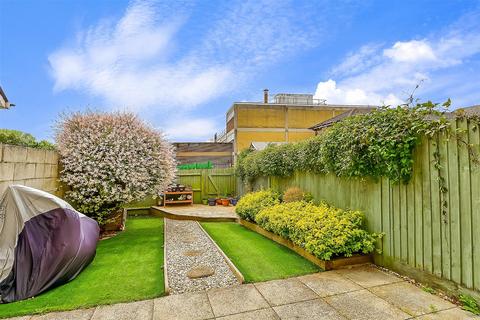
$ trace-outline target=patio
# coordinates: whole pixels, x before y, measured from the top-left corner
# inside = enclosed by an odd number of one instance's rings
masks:
[[[209,290],[205,292],[191,293],[163,297],[151,300],[105,306],[89,309],[47,314],[39,316],[12,318],[18,320],[40,320],[81,319],[85,320],[116,319],[122,320],[135,319],[169,320],[182,319],[221,319],[225,320],[242,319],[396,319],[479,319],[455,305],[439,297],[426,292],[396,276],[385,273],[369,264],[352,268],[313,274],[299,277]]]

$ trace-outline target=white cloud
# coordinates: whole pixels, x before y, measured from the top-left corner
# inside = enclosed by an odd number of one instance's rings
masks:
[[[356,52],[348,54],[344,60],[338,65],[333,67],[330,74],[338,76],[340,75],[345,76],[358,73],[363,71],[369,68],[378,63],[381,58],[382,57],[378,55],[378,51],[381,46],[378,44],[368,44],[363,46]]]
[[[384,50],[383,54],[387,57],[399,62],[413,63],[421,61],[429,61],[436,60],[435,54],[430,46],[426,41],[413,40],[406,42],[397,42],[390,48]]]
[[[182,18],[171,18],[166,22],[158,20],[160,13],[154,2],[135,1],[127,9],[123,17],[114,24],[102,23],[79,34],[77,43],[60,49],[51,54],[49,58],[55,83],[55,90],[75,89],[83,90],[103,98],[111,105],[136,109],[157,105],[165,107],[189,107],[206,101],[219,92],[224,92],[224,85],[231,72],[228,67],[189,61],[182,59],[169,63],[169,56],[174,42],[174,38],[182,23]]]
[[[317,86],[315,96],[321,97],[327,100],[328,103],[335,103],[351,105],[357,104],[364,105],[371,105],[381,103],[381,104],[390,105],[400,104],[401,100],[393,94],[389,94],[386,96],[382,96],[373,92],[368,92],[358,88],[338,88],[336,82],[330,78],[328,81],[320,82]]]
[[[74,90],[99,99],[96,104],[111,108],[133,110],[164,128],[171,140],[194,140],[209,139],[224,124],[223,109],[219,117],[206,118],[214,110],[194,110],[224,95],[238,89],[260,73],[267,67],[307,49],[320,44],[320,37],[331,19],[328,10],[337,9],[345,14],[344,18],[335,18],[335,23],[347,18],[350,5],[340,4],[323,8],[325,15],[313,14],[309,3],[269,0],[234,0],[211,6],[204,3],[193,4],[183,1],[163,2],[159,0],[132,0],[121,18],[104,20],[80,30],[73,41],[67,43],[53,51],[48,57],[54,82],[54,91]],[[189,17],[199,11],[203,17],[198,20]],[[196,118],[195,114],[203,114],[201,118]],[[300,13],[304,19],[298,19]]]
[[[480,92],[471,86],[466,92],[465,83],[478,82],[480,77],[477,72],[471,72],[470,68],[477,68],[480,55],[480,14],[474,13],[460,19],[464,24],[454,24],[440,33],[421,40],[399,41],[388,47],[375,45],[366,45],[360,48],[357,52],[351,53],[328,74],[331,79],[318,83],[315,97],[321,99],[327,99],[327,103],[384,105],[399,104],[407,99],[416,85],[423,81],[420,90],[416,92],[416,96],[423,99],[436,99],[440,101],[450,97],[453,101],[465,105],[478,103],[480,99]]]
[[[208,28],[202,29],[205,33],[193,41],[193,45],[178,43],[183,31],[189,32],[188,27],[190,6],[183,7],[183,2],[173,2],[174,8],[157,1],[138,0],[130,3],[123,16],[117,21],[102,22],[78,33],[76,42],[67,44],[51,53],[49,58],[56,91],[72,89],[102,98],[107,105],[117,108],[171,110],[192,108],[212,100],[236,88],[254,69],[256,73],[263,67],[311,46],[313,42],[313,32],[302,32],[296,24],[299,20],[288,8],[291,4],[274,1],[237,1],[226,4],[221,16],[213,20]]]
[[[314,32],[305,31],[298,23],[298,17],[294,8],[289,7],[288,2],[273,0],[258,1],[258,0],[239,1],[239,3],[228,8],[222,18],[215,22],[212,30],[205,38],[203,47],[195,55],[214,57],[220,61],[231,63],[240,68],[253,67],[260,65],[271,64],[295,52],[301,51],[314,46]]]

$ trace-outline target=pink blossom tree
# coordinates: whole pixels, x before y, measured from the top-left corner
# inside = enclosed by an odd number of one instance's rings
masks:
[[[87,112],[62,115],[56,126],[56,141],[61,158],[62,169],[60,180],[69,186],[66,196],[80,211],[102,223],[125,203],[140,200],[148,196],[157,196],[174,179],[176,164],[174,158],[173,147],[165,139],[162,133],[147,124],[132,113],[124,112]]]

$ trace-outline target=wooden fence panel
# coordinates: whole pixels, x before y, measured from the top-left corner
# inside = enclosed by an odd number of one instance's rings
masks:
[[[177,171],[177,179],[178,183],[191,186],[194,193],[194,203],[201,203],[203,198],[214,197],[225,195],[236,195],[236,189],[237,185],[234,168],[215,168],[213,169],[203,169],[181,170]]]
[[[465,131],[459,141],[453,136],[440,135],[433,139],[424,138],[414,152],[414,167],[412,178],[408,184],[393,184],[386,178],[375,180],[367,178],[357,179],[340,178],[330,174],[324,175],[298,172],[288,178],[269,177],[260,179],[258,184],[254,184],[254,188],[269,186],[281,192],[291,186],[297,186],[311,193],[316,200],[324,200],[335,206],[365,211],[368,229],[377,232],[384,232],[385,236],[381,242],[382,254],[376,257],[377,263],[387,266],[401,266],[430,274],[442,279],[451,281],[475,292],[480,292],[480,164],[474,163],[474,159],[465,144],[470,144],[476,154],[480,154],[480,129],[473,123],[468,123],[464,120],[459,120],[452,125]],[[447,192],[441,192],[441,178],[443,177]],[[436,157],[440,157],[441,168],[437,164]]]
[[[471,216],[472,226],[471,230],[472,234],[472,269],[477,271],[473,273],[473,287],[480,291],[480,164],[475,164],[471,166],[471,195],[473,196],[471,199],[472,208]],[[480,146],[480,130],[477,126],[475,130],[473,126],[469,126],[469,143],[475,146]],[[480,147],[475,150],[480,154]]]
[[[473,284],[473,273],[470,271],[473,269],[472,258],[472,246],[473,242],[472,235],[472,196],[473,196],[471,188],[471,167],[474,163],[471,163],[467,148],[460,148],[461,154],[459,158],[459,198],[460,208],[459,212],[461,213],[460,220],[460,244],[462,252],[459,262],[461,269],[461,280],[467,287],[471,287]],[[465,137],[466,143],[469,143],[470,138],[466,122],[461,120],[458,124],[459,129],[467,131],[467,136]],[[476,207],[476,215],[480,214],[480,207]],[[480,232],[479,225],[476,225],[476,232]],[[480,277],[480,272],[475,276]]]

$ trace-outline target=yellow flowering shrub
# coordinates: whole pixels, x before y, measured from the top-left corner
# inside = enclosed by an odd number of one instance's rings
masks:
[[[298,220],[303,217],[303,212],[314,205],[313,204],[300,201],[283,203],[268,207],[259,212],[254,221],[265,229],[283,237],[290,239]]]
[[[248,193],[241,198],[238,202],[235,208],[236,213],[243,219],[251,221],[255,221],[255,217],[262,209],[273,206],[279,203],[279,195],[275,192],[271,190],[260,190],[260,191]]]
[[[277,204],[262,210],[256,215],[255,221],[265,229],[290,240],[318,258],[325,260],[329,260],[334,257],[351,256],[356,253],[371,253],[375,248],[375,242],[381,235],[367,232],[364,227],[364,215],[360,211],[342,210],[323,203],[318,205],[303,201]]]

